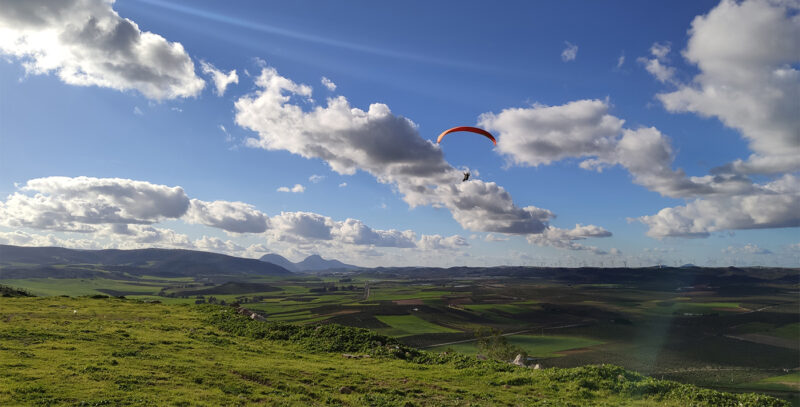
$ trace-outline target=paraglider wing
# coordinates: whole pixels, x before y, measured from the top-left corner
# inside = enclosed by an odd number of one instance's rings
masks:
[[[470,132],[482,135],[488,138],[497,146],[497,141],[490,133],[485,130],[476,127],[462,126],[454,127],[443,132],[438,136],[437,143],[440,143],[444,137],[446,135],[450,133],[463,131]]]

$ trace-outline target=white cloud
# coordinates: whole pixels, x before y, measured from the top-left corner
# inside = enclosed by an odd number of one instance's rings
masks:
[[[416,246],[414,240],[416,236],[414,232],[410,230],[403,231],[393,230],[378,230],[370,228],[358,220],[352,219],[347,219],[343,222],[336,222],[333,234],[336,238],[345,243],[360,245],[369,245],[381,247],[388,247],[411,248]]]
[[[142,116],[144,114],[141,109],[137,106],[135,106],[133,110],[133,112],[135,115]]]
[[[754,254],[758,255],[769,254],[773,254],[770,250],[762,248],[755,244],[747,244],[741,247],[729,246],[721,251],[724,253],[734,255],[743,254]]]
[[[636,219],[649,227],[647,234],[653,237],[707,237],[711,232],[724,230],[793,227],[800,227],[800,180],[795,176],[788,174],[774,181],[758,187],[756,191],[746,195],[718,196],[695,200],[684,205],[663,209],[654,215],[640,217]]]
[[[233,137],[228,131],[224,125],[220,124],[218,127],[225,135],[225,141],[227,142],[231,142],[234,140]]]
[[[608,102],[599,100],[580,100],[557,106],[547,106],[536,104],[529,108],[509,108],[497,113],[483,113],[478,121],[483,127],[499,133],[498,151],[503,154],[514,164],[534,166],[545,165],[569,158],[584,158],[579,167],[589,170],[602,170],[605,166],[620,165],[626,168],[633,176],[635,182],[663,195],[673,197],[692,197],[701,195],[743,193],[752,190],[752,181],[745,177],[728,174],[700,177],[688,177],[683,170],[671,168],[674,156],[669,139],[655,128],[623,129],[624,120],[608,114],[609,107]]]
[[[671,44],[667,43],[654,43],[650,49],[651,54],[653,58],[640,57],[636,60],[641,64],[644,65],[646,70],[657,79],[660,83],[672,83],[674,77],[676,72],[676,69],[667,65],[668,59],[667,57],[671,50]]]
[[[334,226],[334,222],[331,218],[311,212],[281,212],[281,214],[275,216],[270,219],[272,227],[271,232],[276,240],[281,240],[294,237],[304,240],[329,240],[333,239],[332,230]]]
[[[676,91],[656,95],[667,110],[673,112],[692,112],[705,117],[715,117],[728,127],[740,130],[754,153],[747,161],[737,160],[727,169],[745,173],[779,173],[800,170],[800,93],[800,71],[796,68],[800,60],[800,5],[790,1],[759,1],[753,0],[738,2],[724,0],[707,14],[696,17],[691,25],[689,43],[682,55],[691,63],[696,65],[701,72],[689,83],[679,85]]]
[[[535,104],[529,108],[510,108],[502,110],[499,114],[485,113],[480,116],[479,124],[488,129],[500,133],[497,150],[511,159],[513,163],[533,166],[544,165],[570,157],[597,156],[613,149],[617,138],[625,121],[608,114],[609,107],[606,102],[599,100],[580,100],[557,106],[550,106]]]
[[[99,249],[104,248],[95,241],[91,239],[63,239],[50,234],[46,235],[30,234],[23,231],[16,230],[11,232],[0,232],[0,244],[14,245],[19,246],[48,247],[63,247],[77,249]]]
[[[336,84],[326,77],[322,77],[321,79],[321,83],[330,91],[335,91],[337,87]]]
[[[276,190],[279,192],[284,192],[301,193],[305,191],[305,187],[303,185],[299,184],[295,184],[294,186],[290,188],[285,186],[280,187]]]
[[[108,239],[108,247],[123,249],[132,249],[149,247],[170,248],[178,248],[191,249],[195,247],[187,235],[175,232],[174,230],[164,228],[160,228],[149,225],[136,225],[116,224],[100,230],[95,237],[104,238]]]
[[[352,107],[344,96],[329,98],[325,107],[312,105],[307,111],[297,102],[312,103],[310,87],[297,84],[279,75],[274,68],[264,68],[255,82],[260,89],[254,94],[236,100],[236,123],[258,133],[258,137],[246,140],[247,146],[275,150],[285,150],[304,157],[322,159],[335,171],[341,174],[352,174],[361,169],[376,177],[380,182],[393,185],[411,207],[422,205],[433,205],[449,209],[456,221],[469,230],[524,234],[541,232],[553,216],[551,212],[531,206],[523,208],[517,207],[506,190],[495,184],[476,180],[464,183],[461,172],[446,162],[438,146],[420,137],[415,124],[406,118],[393,115],[386,104],[372,104],[367,111]]]
[[[347,219],[343,221],[336,221],[328,217],[319,214],[308,212],[282,212],[281,214],[271,218],[272,229],[268,232],[273,240],[300,243],[326,241],[337,244],[383,247],[408,248],[416,247],[416,234],[412,231],[384,230],[374,229],[366,225],[362,221],[354,219]]]
[[[420,249],[429,251],[434,250],[457,250],[464,247],[470,246],[466,239],[459,235],[455,235],[447,237],[442,236],[437,234],[438,235],[422,235],[417,245]]]
[[[120,90],[137,90],[148,98],[158,100],[195,96],[203,89],[205,82],[195,74],[193,62],[180,43],[168,41],[159,35],[149,32],[142,32],[134,21],[120,17],[112,8],[113,1],[97,0],[76,0],[72,1],[3,1],[0,11],[0,53],[19,58],[28,74],[44,74],[55,72],[62,81],[71,85],[104,87]]]
[[[610,237],[612,233],[602,228],[594,225],[582,225],[578,224],[572,229],[561,229],[550,226],[540,234],[536,235],[531,235],[527,237],[529,243],[541,246],[549,246],[571,250],[585,250],[602,255],[608,253],[594,246],[587,246],[577,243],[576,241],[599,237]]]
[[[616,66],[617,69],[621,69],[625,62],[626,57],[625,56],[623,52],[618,58]]]
[[[671,81],[675,74],[676,70],[674,67],[670,67],[665,65],[657,59],[652,59],[640,58],[636,61],[638,61],[644,65],[646,70],[655,77],[658,81],[663,83]]]
[[[0,230],[0,243],[35,246],[56,246],[80,248],[113,248],[128,249],[148,247],[175,248],[206,250],[235,255],[256,256],[269,250],[262,246],[252,245],[246,248],[236,241],[207,236],[193,241],[186,235],[167,228],[157,227],[156,223],[167,220],[176,220],[221,229],[232,234],[259,234],[272,243],[289,243],[310,252],[326,249],[373,256],[379,254],[374,248],[420,249],[416,233],[410,230],[374,229],[356,219],[337,221],[326,216],[310,212],[284,212],[271,218],[251,205],[243,202],[217,201],[209,202],[188,198],[180,187],[167,187],[146,182],[111,178],[101,179],[85,177],[49,177],[30,180],[4,201],[0,201],[0,226],[17,229],[11,233]],[[28,234],[23,228],[58,231],[73,237],[68,239],[49,235]],[[456,237],[444,238],[440,244],[455,247],[461,245]]]
[[[320,175],[314,174],[309,177],[309,181],[313,183],[318,183],[322,181],[326,178],[324,175]]]
[[[245,250],[242,246],[230,240],[222,241],[224,240],[214,237],[203,236],[203,237],[194,241],[193,245],[196,249],[221,253],[237,253]]]
[[[201,68],[203,73],[211,77],[215,85],[217,96],[223,96],[228,86],[232,83],[238,84],[238,77],[236,70],[232,70],[226,74],[216,68],[210,63],[201,60]]]
[[[341,188],[347,187],[348,186],[347,182],[343,182],[338,185]]]
[[[97,229],[94,225],[103,224],[151,224],[163,219],[178,218],[185,213],[189,205],[189,199],[181,187],[169,187],[130,179],[78,177],[74,178],[62,177],[49,177],[29,180],[21,189],[8,197],[5,202],[0,202],[0,223],[5,226],[83,232],[91,232]],[[32,196],[25,192],[36,192]]]
[[[667,55],[671,52],[671,44],[668,42],[665,43],[655,43],[651,46],[650,51],[653,56],[658,59],[663,61],[667,59]]]
[[[238,233],[262,233],[267,229],[269,224],[267,215],[256,209],[251,205],[241,202],[216,201],[210,202],[206,202],[196,199],[192,199],[190,206],[184,218],[189,223],[203,224],[209,226],[222,229],[229,232]]]
[[[578,46],[571,43],[565,40],[566,47],[561,54],[562,61],[566,62],[571,61],[576,59],[578,50]]]
[[[500,235],[492,233],[488,233],[484,238],[485,241],[490,242],[498,242],[507,241],[510,239],[506,236]]]

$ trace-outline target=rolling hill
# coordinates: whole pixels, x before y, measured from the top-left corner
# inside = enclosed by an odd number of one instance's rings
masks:
[[[290,271],[277,265],[257,260],[234,257],[215,253],[187,250],[165,249],[109,250],[78,250],[54,247],[24,247],[5,245],[0,245],[0,272],[3,278],[87,278],[114,275],[118,277],[146,275],[168,277],[181,277],[249,275],[270,276],[291,275]]]

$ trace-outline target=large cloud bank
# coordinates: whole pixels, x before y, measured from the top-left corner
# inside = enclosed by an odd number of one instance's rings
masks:
[[[55,72],[62,81],[72,85],[105,87],[120,90],[137,90],[148,98],[158,100],[195,96],[203,89],[205,82],[195,74],[193,62],[180,43],[170,42],[159,35],[140,30],[135,22],[121,17],[112,9],[113,1],[103,0],[24,0],[0,0],[0,53],[21,59],[28,74],[43,74]]]
[[[266,67],[256,79],[257,91],[236,101],[236,124],[256,132],[257,136],[247,140],[248,146],[270,150],[284,150],[304,157],[324,160],[334,171],[343,174],[352,174],[359,170],[368,172],[381,182],[392,185],[410,206],[429,205],[447,208],[458,223],[467,230],[516,234],[539,234],[549,227],[549,221],[555,216],[550,211],[532,206],[520,207],[515,205],[509,193],[495,183],[478,180],[462,183],[460,171],[446,162],[440,149],[433,143],[420,137],[415,124],[407,118],[394,115],[386,104],[374,103],[365,111],[350,105],[347,99],[342,96],[330,98],[325,106],[314,105],[311,88],[279,75],[274,68]]]
[[[28,245],[54,245],[82,248],[116,247],[120,248],[153,247],[191,248],[243,255],[248,249],[233,241],[206,236],[192,241],[187,235],[157,225],[166,221],[174,221],[201,225],[222,230],[233,236],[260,236],[264,242],[285,242],[343,248],[353,246],[430,250],[436,248],[455,249],[469,245],[461,236],[418,235],[411,230],[375,229],[356,219],[335,220],[326,216],[310,212],[284,212],[271,217],[245,202],[217,201],[210,202],[189,198],[181,187],[173,187],[128,179],[80,177],[48,177],[30,180],[0,203],[0,226],[13,229],[13,232],[0,232],[0,243]],[[67,240],[51,235],[30,234],[23,229],[53,232],[77,233],[88,237]]]

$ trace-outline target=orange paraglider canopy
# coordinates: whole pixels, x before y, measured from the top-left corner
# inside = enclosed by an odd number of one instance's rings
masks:
[[[488,138],[497,146],[497,141],[490,133],[485,130],[479,128],[467,126],[457,126],[459,127],[454,127],[444,131],[438,136],[437,143],[440,143],[444,137],[446,135],[450,133],[463,131],[467,132],[471,132],[482,135]]]

